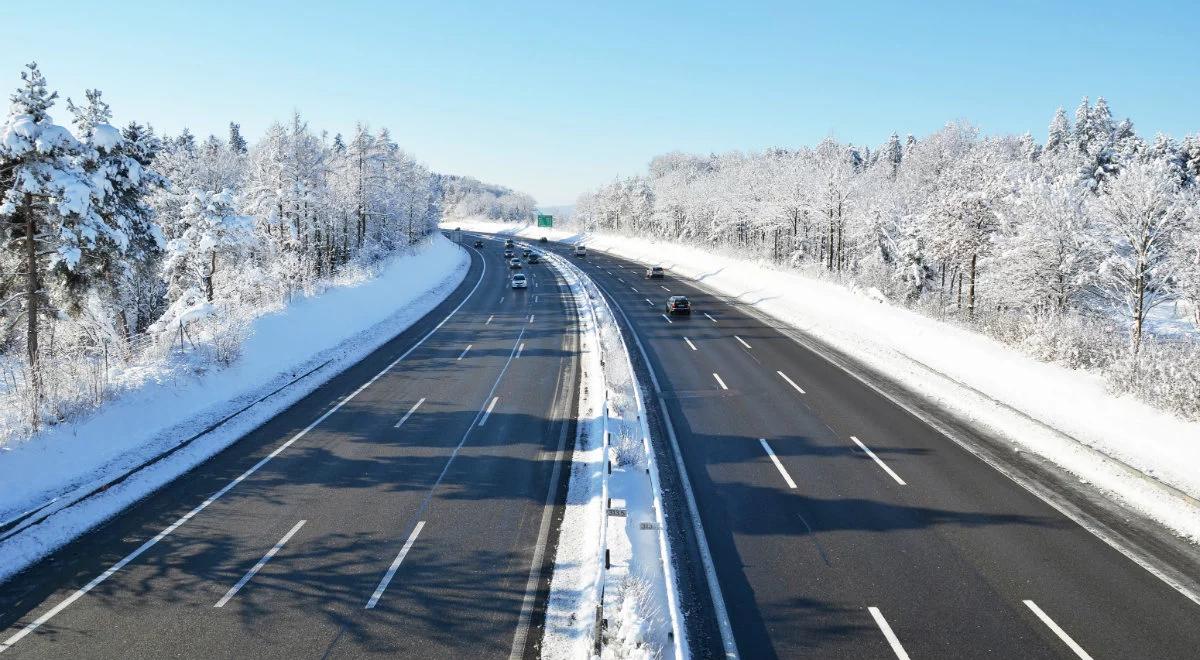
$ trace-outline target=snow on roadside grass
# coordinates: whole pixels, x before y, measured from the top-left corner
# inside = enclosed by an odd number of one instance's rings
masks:
[[[657,470],[648,443],[649,433],[638,385],[615,318],[595,285],[572,264],[556,255],[545,256],[564,276],[576,301],[580,318],[582,383],[579,406],[579,425],[573,457],[569,490],[556,553],[542,647],[542,658],[585,658],[593,656],[597,602],[603,602],[604,627],[601,658],[686,657],[686,647],[657,482]]]
[[[634,261],[665,266],[672,274],[696,280],[715,291],[751,305],[927,396],[955,415],[1008,440],[1014,448],[1046,458],[1133,509],[1156,520],[1193,542],[1200,542],[1200,423],[1186,422],[1132,398],[1109,395],[1100,376],[1037,361],[983,335],[888,304],[829,282],[686,246],[615,235],[588,234],[509,223],[462,221],[463,229],[518,234],[584,244]]]
[[[359,360],[414,323],[444,300],[465,277],[470,261],[466,252],[438,234],[411,254],[397,257],[373,278],[328,289],[321,295],[297,299],[285,308],[254,319],[239,358],[230,367],[185,379],[150,381],[108,403],[85,419],[52,427],[23,442],[0,447],[0,524],[57,497],[50,509],[69,503],[73,493],[85,492],[172,448],[176,443],[319,365],[320,369],[237,416],[165,460],[97,496],[54,515],[44,522],[0,541],[0,581],[106,519],[221,450]]]

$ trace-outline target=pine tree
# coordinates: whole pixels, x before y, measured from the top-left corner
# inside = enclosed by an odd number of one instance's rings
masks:
[[[91,206],[97,194],[87,173],[80,168],[79,161],[90,157],[89,150],[64,128],[54,123],[48,113],[58,95],[48,91],[45,79],[34,62],[21,73],[22,86],[13,96],[10,112],[0,129],[0,220],[7,226],[10,240],[3,244],[6,251],[19,244],[21,252],[21,269],[26,285],[20,300],[25,304],[20,311],[26,322],[25,341],[35,408],[41,400],[41,377],[39,365],[39,324],[49,297],[46,285],[55,277],[70,277],[101,238],[120,244],[122,238],[101,220]],[[30,413],[34,427],[39,423],[37,408]]]
[[[247,142],[241,134],[239,123],[230,122],[229,127],[228,148],[235,154],[246,154],[248,150]]]
[[[1078,150],[1087,152],[1093,134],[1091,126],[1091,110],[1088,97],[1084,96],[1075,112],[1074,143]]]
[[[1059,106],[1049,126],[1045,151],[1052,153],[1059,152],[1064,149],[1069,145],[1071,140],[1070,125],[1064,109]]]

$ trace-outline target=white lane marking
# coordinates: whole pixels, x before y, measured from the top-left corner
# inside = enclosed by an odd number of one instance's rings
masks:
[[[660,288],[668,292],[672,291],[670,289],[663,285],[660,285]]]
[[[751,346],[739,336],[734,335],[735,339],[740,343],[747,349],[751,349]]]
[[[486,325],[490,324],[494,317],[494,315],[490,315],[486,321],[485,320],[485,325]]]
[[[631,290],[636,293],[641,293],[635,288],[637,287],[630,286]]]
[[[535,296],[534,301],[534,303],[537,303],[539,298],[536,294]]]
[[[221,608],[251,579],[257,572],[263,568],[266,564],[307,521],[305,520],[300,520],[230,589],[226,593],[214,606],[214,608]]]
[[[1031,600],[1023,600],[1023,603],[1032,610],[1037,617],[1048,627],[1082,660],[1092,660],[1090,655],[1080,646],[1035,603]]]
[[[334,413],[407,357],[447,323],[474,295],[486,276],[487,262],[483,260],[479,279],[465,298],[431,330],[395,360],[348,396],[343,399],[302,430],[196,507],[140,546],[55,606],[0,644],[0,653],[10,648],[144,553],[260,469]]]
[[[529,322],[531,323],[534,321],[535,315],[533,314],[531,314],[529,318]]]
[[[852,441],[854,442],[889,475],[900,485],[906,485],[906,482],[902,479],[857,438],[853,436],[851,436]]]
[[[715,323],[718,321],[707,313],[703,313],[709,320]]]
[[[503,296],[502,295],[499,299],[500,304],[501,303],[503,302],[505,297]]]
[[[519,346],[517,353],[516,352],[515,358],[520,358],[522,353],[525,346],[526,345],[522,342]]]
[[[469,343],[466,347],[458,357],[455,361],[461,361],[463,358],[472,347],[473,346]]]
[[[777,371],[776,373],[801,394],[807,393],[791,379],[785,374],[781,371]]]
[[[713,373],[712,375],[719,385],[724,391],[729,389],[717,373]]]
[[[669,323],[673,323],[673,321],[665,314],[661,314],[662,317]]]
[[[696,346],[693,344],[689,338],[685,336],[684,340],[691,349],[691,350],[696,351],[698,350]]]
[[[364,609],[373,609],[380,599],[404,559],[412,547],[425,524],[425,521],[418,521],[414,529],[395,558],[379,584],[366,605]]]
[[[490,403],[487,407],[485,412],[483,416],[478,423],[479,428],[480,427],[484,426],[498,401],[498,397],[494,397]]]
[[[783,477],[789,488],[794,489],[796,488],[796,484],[790,476],[765,439],[760,438],[761,445]]]
[[[398,428],[404,424],[415,412],[423,403],[426,399],[423,397],[417,401],[410,409],[394,426],[394,428]]]
[[[901,644],[898,638],[892,630],[890,626],[877,607],[869,607],[868,609],[871,615],[883,633],[896,657],[900,660],[909,660],[909,656]]]
[[[653,306],[655,304],[649,299],[647,298],[645,299],[647,303]]]

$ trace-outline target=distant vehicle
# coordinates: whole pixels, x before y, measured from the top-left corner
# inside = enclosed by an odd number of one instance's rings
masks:
[[[527,258],[532,254],[532,251],[527,248],[522,251],[524,257]]]
[[[473,244],[475,248],[480,248],[484,247],[484,244],[482,240],[475,240]]]
[[[664,269],[660,266],[652,266],[654,267],[647,268],[645,272],[645,278],[665,278],[665,273]]]
[[[544,237],[539,238],[539,243],[547,243],[548,241],[547,237],[543,236]]]
[[[574,256],[579,257],[586,257],[587,253],[586,247],[582,245],[575,245],[573,252]]]
[[[666,303],[666,310],[667,314],[686,314],[690,315],[691,311],[690,301],[684,296],[670,296]]]
[[[536,264],[540,262],[539,254],[535,252],[530,254],[527,259],[528,264]]]
[[[526,275],[522,273],[516,273],[511,280],[511,288],[516,289],[523,289],[527,288],[527,282]]]
[[[522,262],[517,258],[511,258],[509,262],[510,269],[517,270],[523,268]]]
[[[514,244],[513,240],[510,238],[509,239],[505,239],[505,247],[507,248],[511,248],[515,245]]]
[[[505,249],[503,254],[505,259],[509,259],[513,258],[514,255],[513,250],[509,249]]]

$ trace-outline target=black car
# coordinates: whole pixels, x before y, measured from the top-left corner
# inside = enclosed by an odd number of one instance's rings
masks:
[[[665,278],[665,273],[664,269],[660,266],[654,266],[647,269],[644,276],[648,279],[653,278]]]
[[[522,254],[523,257],[527,258],[531,255],[532,251],[530,249],[526,248],[527,249],[523,249]]]
[[[690,301],[684,296],[670,296],[666,303],[666,314],[685,314],[690,315],[691,311]]]
[[[507,248],[511,248],[515,245],[512,239],[505,239],[505,247]]]
[[[547,243],[548,241],[547,237],[544,236],[539,239],[539,243]]]
[[[475,248],[480,248],[484,247],[484,244],[482,240],[475,240],[473,244]]]
[[[527,263],[532,264],[536,264],[540,262],[540,256],[536,253],[530,253],[527,258]]]
[[[514,254],[513,255],[513,250],[509,249],[505,249],[503,255],[505,259],[509,259],[513,258]]]

